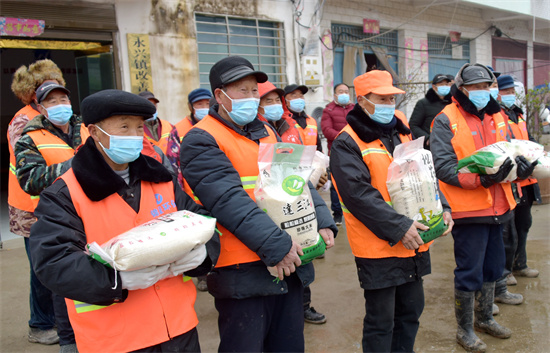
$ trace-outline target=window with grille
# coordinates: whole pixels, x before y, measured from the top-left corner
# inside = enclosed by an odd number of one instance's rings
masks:
[[[373,47],[383,48],[387,56],[386,59],[393,70],[398,74],[398,31],[393,31],[386,33],[389,30],[381,27],[380,32],[382,35],[363,33],[363,26],[337,24],[332,23],[331,28],[334,52],[333,67],[334,84],[344,81],[344,46],[352,46],[361,48],[364,59],[368,68],[376,67],[382,69],[384,67],[373,51]],[[355,71],[355,76],[359,76],[365,72],[362,67],[362,63],[357,60]],[[351,86],[353,82],[344,82]],[[376,37],[371,40],[368,39],[372,37]]]
[[[283,23],[249,18],[242,18],[219,15],[195,14],[195,20],[197,32],[197,37],[199,64],[200,87],[210,89],[209,78],[210,68],[219,60],[230,55],[239,55],[250,61],[256,69],[265,72],[268,76],[270,81],[277,87],[281,87],[287,84],[285,63],[286,53],[284,43]]]
[[[430,79],[437,74],[450,74],[454,76],[462,66],[470,61],[470,40],[462,38],[457,42],[451,42],[451,40],[448,36],[440,35],[428,34],[429,73]]]
[[[368,51],[370,50],[369,46],[374,45],[384,46],[388,52],[397,55],[398,47],[398,34],[396,30],[379,36],[376,34],[371,34],[363,33],[363,27],[359,26],[336,24],[332,24],[331,28],[332,32],[332,38],[335,48],[342,48],[346,45],[362,45],[364,49]],[[385,33],[388,29],[381,28],[380,33]],[[367,39],[374,36],[378,36],[371,40]],[[365,41],[358,42],[358,40],[363,40]]]

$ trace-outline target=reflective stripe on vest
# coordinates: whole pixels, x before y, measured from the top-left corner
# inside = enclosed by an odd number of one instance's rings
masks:
[[[8,127],[8,131],[7,135],[9,154],[10,172],[8,175],[8,204],[13,207],[28,212],[33,212],[37,205],[39,197],[37,196],[32,196],[24,191],[21,187],[16,176],[16,158],[13,150]],[[29,105],[27,105],[18,111],[8,125],[10,126],[15,118],[21,115],[28,116],[29,120],[41,114]]]
[[[454,135],[451,142],[458,160],[467,157],[476,151],[480,145],[487,145],[493,142],[483,141],[482,136],[473,133],[468,124],[463,114],[468,114],[458,107],[457,103],[453,102],[445,107],[442,112],[448,117],[451,127],[456,125],[456,129],[452,128]],[[487,209],[493,206],[493,201],[490,189],[487,189],[481,186],[472,190],[460,188],[440,181],[440,189],[444,194],[451,207],[453,212],[462,212],[482,210]],[[497,128],[491,132],[494,135],[496,142],[502,141],[506,141],[506,125],[503,116],[499,113],[490,116]],[[509,205],[512,210],[515,206],[515,200],[512,192],[510,183],[500,183],[504,191]],[[487,113],[483,122],[485,123],[489,121]],[[476,139],[478,142],[478,147],[476,147]]]
[[[216,140],[217,144],[231,162],[236,171],[239,173],[243,187],[251,199],[255,201],[254,192],[255,181],[259,173],[258,164],[258,157],[259,147],[257,143],[241,135],[211,116],[208,115],[194,126],[207,132]],[[257,254],[251,250],[234,235],[225,228],[221,224],[217,223],[218,230],[224,235],[220,237],[220,255],[217,262],[216,267],[221,267],[243,263],[255,262],[260,260]],[[265,143],[277,143],[277,138],[272,129],[265,128],[269,135],[259,140]]]
[[[64,162],[68,160],[74,156],[75,150],[64,141],[50,132],[44,129],[30,131],[26,133],[32,140],[45,161],[47,166]],[[84,127],[84,124],[80,124],[80,132],[82,141],[85,141],[89,135],[88,129]],[[39,198],[38,194],[35,196],[31,196],[31,200],[35,203],[30,211],[31,213],[36,208]]]
[[[316,120],[308,116],[306,119],[306,127],[302,128],[298,123],[295,123],[295,128],[299,131],[301,139],[304,145],[317,145],[317,141],[318,129]]]
[[[406,249],[401,241],[391,247],[388,242],[378,237],[349,211],[343,203],[339,194],[339,196],[345,219],[348,239],[354,256],[361,258],[378,258],[399,257],[401,258],[412,257],[416,255],[415,251]],[[340,133],[344,132],[348,133],[358,146],[365,164],[369,170],[371,178],[371,185],[378,190],[386,203],[391,206],[392,204],[386,184],[388,168],[393,159],[392,155],[387,150],[381,140],[377,140],[367,143],[361,140],[352,128],[347,124]],[[408,127],[406,117],[400,111],[396,111],[396,116]],[[420,246],[417,252],[422,252],[427,251],[431,242]],[[404,142],[411,141],[411,135],[400,135],[400,139]],[[333,179],[336,190],[338,191],[338,187],[337,182]]]
[[[177,276],[162,280],[146,289],[128,291],[128,298],[123,302],[105,306],[95,305],[66,299],[67,309],[75,337],[79,352],[122,352],[138,350],[167,341],[196,327],[198,321],[194,308],[196,293],[194,283],[185,277]],[[72,169],[60,177],[67,184],[75,210],[82,221],[87,243],[95,242],[102,244],[116,236],[159,215],[176,211],[174,188],[173,182],[153,183],[142,181],[140,204],[138,214],[115,192],[101,201],[91,201],[85,194],[77,180]]]

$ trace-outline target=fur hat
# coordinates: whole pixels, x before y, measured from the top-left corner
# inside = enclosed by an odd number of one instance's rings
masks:
[[[44,60],[39,60],[29,66],[28,68],[24,65],[20,67],[14,74],[11,87],[13,93],[26,105],[31,103],[33,95],[38,87],[47,80],[56,80],[60,85],[65,86],[65,81],[61,72],[57,65],[52,61],[48,59],[42,59]]]

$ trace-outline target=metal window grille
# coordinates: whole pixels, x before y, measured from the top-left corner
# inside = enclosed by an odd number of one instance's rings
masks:
[[[195,19],[198,49],[200,86],[209,89],[209,72],[214,63],[230,55],[239,55],[250,61],[256,69],[265,72],[268,76],[270,81],[277,87],[281,87],[287,84],[286,69],[286,51],[284,43],[284,33],[282,23],[251,18],[243,18],[221,15],[202,14],[196,13]]]
[[[384,46],[389,53],[396,55],[398,50],[398,35],[397,31],[386,33],[371,40],[367,40],[360,42],[356,42],[359,40],[365,39],[376,36],[378,34],[369,34],[363,33],[363,27],[361,26],[346,25],[340,24],[332,24],[331,27],[333,41],[335,48],[342,48],[346,45],[362,46],[364,50],[370,50],[369,46],[374,45]],[[381,28],[380,33],[385,33],[388,29]]]
[[[451,42],[451,40],[448,36],[428,34],[428,53],[430,57],[448,58],[452,58],[452,48],[456,46],[462,46],[462,59],[470,59],[470,40],[462,38],[457,42]]]

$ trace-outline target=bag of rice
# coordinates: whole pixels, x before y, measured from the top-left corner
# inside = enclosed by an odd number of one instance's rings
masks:
[[[133,271],[152,266],[158,266],[168,264],[180,259],[198,246],[206,243],[214,234],[217,219],[196,214],[190,211],[182,210],[153,219],[113,238],[100,246],[95,242],[87,245],[90,256],[103,263],[107,263],[118,271]]]
[[[527,161],[532,163],[542,157],[544,152],[544,147],[537,143],[526,140],[513,139],[509,142],[505,141],[498,142],[481,148],[469,156],[458,161],[458,171],[462,173],[495,174],[507,158],[511,159],[513,164],[513,168],[503,182],[511,182],[517,179],[517,168],[515,162],[515,158],[520,155],[525,157]]]
[[[255,194],[256,202],[261,209],[265,211],[278,226],[285,231],[302,247],[304,254],[301,258],[303,263],[309,262],[324,252],[326,246],[317,230],[317,222],[315,210],[308,185],[308,181],[312,172],[312,162],[315,154],[316,146],[306,146],[289,143],[264,144],[260,144],[258,164],[259,168],[259,174],[255,187]]]
[[[438,183],[435,173],[431,152],[423,148],[424,137],[398,145],[394,151],[393,160],[388,169],[387,186],[393,208],[399,213],[430,227],[428,231],[419,231],[419,234],[425,243],[437,238],[443,234],[447,228],[443,219],[443,210],[439,194]]]
[[[550,155],[546,151],[543,156],[538,159],[538,163],[535,168],[533,172],[533,177],[539,180],[550,178]]]
[[[316,150],[312,163],[313,170],[309,179],[314,186],[317,186],[322,175],[326,172],[329,165],[329,157],[320,151]]]

